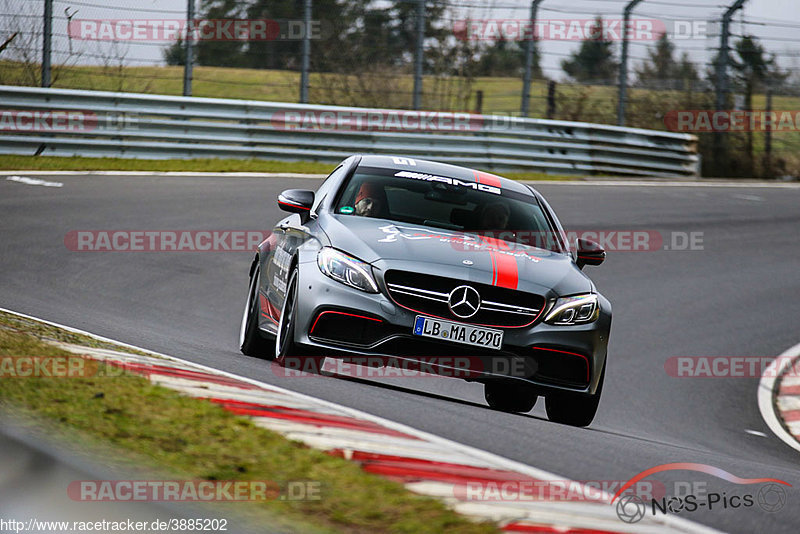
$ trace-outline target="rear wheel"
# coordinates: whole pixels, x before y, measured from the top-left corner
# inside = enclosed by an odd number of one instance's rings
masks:
[[[248,356],[272,358],[274,353],[273,343],[264,337],[258,327],[259,308],[258,304],[258,300],[260,280],[260,267],[257,266],[251,278],[247,301],[243,313],[240,329],[239,343],[241,352]]]
[[[508,412],[515,412],[526,413],[533,409],[537,401],[538,395],[532,388],[507,382],[498,381],[485,383],[484,390],[485,398],[490,407],[497,410]]]
[[[555,422],[580,427],[585,427],[590,425],[596,414],[600,401],[604,379],[605,367],[604,367],[598,386],[596,393],[592,395],[579,394],[566,392],[562,392],[552,393],[546,396],[545,403],[548,419]]]

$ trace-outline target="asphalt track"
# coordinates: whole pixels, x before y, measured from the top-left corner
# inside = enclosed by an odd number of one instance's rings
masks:
[[[280,377],[271,363],[239,354],[236,343],[251,254],[244,252],[89,253],[67,251],[63,237],[71,230],[160,230],[269,229],[281,216],[274,199],[285,188],[316,188],[319,180],[288,178],[36,175],[41,179],[64,183],[62,187],[44,187],[0,179],[0,306],[12,309],[356,408],[578,480],[627,480],[639,472],[663,463],[692,462],[711,465],[743,478],[775,477],[791,483],[784,508],[771,514],[757,507],[700,509],[680,516],[729,532],[796,532],[800,523],[800,468],[797,453],[774,436],[763,422],[756,403],[757,378],[673,378],[666,373],[664,363],[672,356],[775,356],[799,341],[800,192],[798,188],[543,184],[539,187],[569,229],[657,230],[669,239],[670,232],[703,232],[703,250],[610,253],[604,265],[586,270],[614,306],[609,368],[599,414],[589,429],[577,429],[548,422],[540,404],[528,415],[493,412],[484,404],[481,386],[447,378],[358,380],[329,377]],[[714,476],[688,471],[671,471],[653,477],[668,484],[681,481],[705,483],[708,491],[740,495],[757,491],[757,487],[732,484]]]

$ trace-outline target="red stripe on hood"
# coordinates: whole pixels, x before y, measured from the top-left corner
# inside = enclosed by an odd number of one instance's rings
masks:
[[[481,236],[481,241],[496,250],[489,250],[493,272],[492,285],[513,289],[517,289],[518,285],[518,270],[517,261],[514,256],[500,252],[500,250],[509,250],[510,248],[508,243],[500,239],[485,236]]]
[[[495,280],[494,285],[515,290],[518,288],[518,283],[519,277],[516,257],[498,252],[491,252],[495,272],[494,276]]]

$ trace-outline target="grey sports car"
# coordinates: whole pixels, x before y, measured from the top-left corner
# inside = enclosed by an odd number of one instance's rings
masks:
[[[240,350],[247,355],[270,358],[285,366],[292,360],[320,364],[325,357],[352,358],[392,365],[424,362],[427,371],[484,383],[486,402],[494,409],[516,412],[531,411],[539,395],[545,397],[547,416],[554,421],[581,427],[592,423],[603,388],[612,307],[582,270],[585,265],[600,265],[606,254],[598,244],[581,238],[570,244],[557,217],[541,194],[531,187],[499,176],[457,166],[403,157],[354,155],[340,163],[316,191],[289,189],[278,196],[278,205],[290,215],[278,222],[269,238],[259,245],[251,266],[249,291],[240,329]]]

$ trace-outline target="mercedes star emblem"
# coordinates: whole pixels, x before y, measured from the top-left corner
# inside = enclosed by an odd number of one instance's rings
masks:
[[[448,305],[452,313],[456,316],[462,319],[470,318],[476,314],[480,308],[481,300],[480,296],[477,290],[470,286],[462,285],[452,290],[449,295]]]

